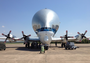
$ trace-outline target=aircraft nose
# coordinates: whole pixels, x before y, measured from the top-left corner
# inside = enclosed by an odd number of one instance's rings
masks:
[[[45,42],[48,42],[49,38],[48,40],[48,36],[45,36],[44,39]]]

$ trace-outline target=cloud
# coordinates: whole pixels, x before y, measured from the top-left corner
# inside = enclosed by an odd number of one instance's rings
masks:
[[[68,33],[71,35],[72,35],[72,33]]]
[[[3,32],[5,32],[4,30]]]
[[[2,26],[3,29],[5,26]]]
[[[0,35],[1,36],[2,36],[1,32]]]

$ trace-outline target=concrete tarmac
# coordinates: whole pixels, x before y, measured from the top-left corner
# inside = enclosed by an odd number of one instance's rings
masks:
[[[56,48],[54,44],[51,44],[51,47],[49,47],[49,50],[45,51],[45,53],[44,54],[40,54],[40,49],[32,49],[24,48],[26,47],[22,44],[6,44],[6,48],[7,47],[5,51],[4,50],[0,51],[0,63],[90,63],[90,44],[75,44],[75,45],[80,47],[75,50],[65,50],[65,49],[60,47],[61,44],[58,44],[58,45]]]

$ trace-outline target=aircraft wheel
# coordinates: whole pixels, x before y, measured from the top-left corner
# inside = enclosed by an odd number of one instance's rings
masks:
[[[61,43],[61,46],[62,48],[65,47],[65,43]]]
[[[73,50],[73,48],[70,49]]]
[[[61,43],[61,47],[63,48],[63,43]]]
[[[27,46],[29,48],[30,43],[28,43]]]
[[[65,48],[66,50],[68,49],[66,48]]]
[[[25,44],[26,49],[27,48],[27,44]]]
[[[69,48],[68,48],[69,50],[71,49]]]
[[[34,47],[34,43],[32,43],[31,46],[32,50]]]
[[[47,45],[46,50],[48,50],[48,46]]]
[[[44,50],[48,50],[48,46],[43,47],[46,49]]]
[[[63,43],[64,48],[65,47],[65,43]]]
[[[76,49],[75,47],[74,49]]]

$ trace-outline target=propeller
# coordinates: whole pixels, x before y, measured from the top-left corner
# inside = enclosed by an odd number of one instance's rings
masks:
[[[11,39],[9,38],[13,39],[10,37],[11,29],[7,35],[6,35],[2,33],[2,35],[6,37],[5,41],[4,42],[5,44],[8,38]]]
[[[23,39],[24,37],[25,43],[26,44],[27,44],[28,38],[28,37],[32,35],[25,35],[23,31],[22,32],[23,37],[17,40]]]
[[[68,40],[68,38],[73,38],[73,36],[68,36],[68,31],[66,29],[66,35],[64,36],[60,36],[60,38],[64,38],[67,42]]]
[[[86,29],[85,33],[79,34],[81,33],[77,32],[81,37],[80,43],[83,38],[89,39],[84,35],[88,32],[87,31]]]

